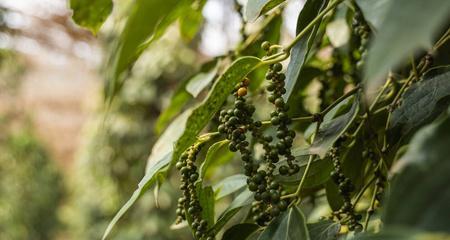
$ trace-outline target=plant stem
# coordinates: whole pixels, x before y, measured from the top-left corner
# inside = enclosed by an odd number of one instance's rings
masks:
[[[435,44],[432,49],[432,51],[435,51],[443,45],[447,41],[450,39],[450,29],[448,29],[444,34]]]

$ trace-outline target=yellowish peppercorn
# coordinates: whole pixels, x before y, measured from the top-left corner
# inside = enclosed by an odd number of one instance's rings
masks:
[[[239,97],[243,97],[243,96],[247,95],[247,88],[243,87],[242,87],[238,89],[237,93]]]

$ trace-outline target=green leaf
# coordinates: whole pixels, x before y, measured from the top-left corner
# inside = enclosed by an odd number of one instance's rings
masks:
[[[304,64],[306,60],[313,44],[320,24],[320,20],[312,30],[296,43],[292,49],[290,61],[287,68],[286,73],[286,93],[282,96],[286,102],[290,97],[297,82],[301,82],[303,79],[301,72]],[[304,5],[298,16],[296,30],[296,34],[299,34],[318,14],[327,4],[329,0],[308,0]]]
[[[246,21],[250,21],[250,22],[254,21],[261,15],[269,11],[285,1],[286,0],[248,0],[244,11],[244,17]]]
[[[214,196],[214,192],[212,187],[211,186],[205,187],[203,189],[201,181],[200,183],[199,181],[196,186],[198,195],[199,197],[200,206],[202,207],[202,219],[204,219],[208,222],[208,226],[213,226],[214,224],[214,202],[215,204]]]
[[[121,208],[111,221],[106,229],[102,239],[106,239],[114,226],[118,221],[131,207],[138,199],[141,196],[154,184],[157,179],[157,175],[169,164],[172,158],[173,150],[173,145],[180,135],[181,133],[180,128],[184,128],[188,117],[192,111],[190,109],[182,114],[169,126],[161,137],[154,145],[150,156],[145,175],[138,185],[138,187],[130,198]]]
[[[155,125],[155,131],[159,134],[162,132],[175,116],[180,113],[184,106],[192,99],[192,95],[186,91],[186,87],[189,82],[199,74],[203,74],[210,71],[215,68],[218,61],[216,58],[212,60],[207,62],[203,64],[200,68],[199,72],[186,78],[177,88],[173,94],[171,98],[170,103],[159,116],[157,121]]]
[[[308,229],[311,240],[337,240],[338,238],[338,234],[340,230],[340,224],[332,221],[330,220],[323,220],[325,221],[316,222],[318,223],[307,224]]]
[[[386,11],[386,17],[384,18],[372,45],[369,49],[367,63],[365,70],[365,79],[368,85],[367,88],[370,92],[377,89],[380,84],[384,81],[384,77],[390,69],[397,67],[399,63],[412,55],[414,51],[424,48],[430,48],[435,34],[442,26],[448,18],[448,13],[450,9],[450,1],[446,0],[430,0],[426,1],[420,0],[396,0],[390,2],[388,9]]]
[[[193,144],[201,130],[205,127],[212,118],[216,112],[218,112],[236,85],[238,83],[262,61],[260,59],[253,57],[242,57],[233,62],[229,68],[223,73],[215,83],[205,100],[191,113],[185,125],[190,127],[179,130],[181,135],[175,146],[174,154],[172,159],[176,160],[186,148]]]
[[[362,12],[366,21],[377,30],[379,29],[386,14],[388,8],[391,3],[391,0],[356,0],[357,5],[358,5]]]
[[[229,176],[213,186],[213,187],[215,194],[215,198],[216,200],[220,199],[237,191],[241,189],[247,185],[247,178],[245,175],[241,174],[237,174],[235,175]]]
[[[261,234],[258,240],[275,240],[273,239],[282,240],[296,240],[300,239],[305,240],[309,240],[310,238],[306,223],[306,219],[301,211],[297,206],[294,206],[272,221],[267,227]]]
[[[70,0],[70,7],[73,11],[72,19],[79,25],[88,29],[95,35],[96,35],[98,31],[104,22],[111,13],[113,8],[113,4],[112,0]]]
[[[212,69],[207,72],[201,72],[196,75],[192,78],[191,78],[189,82],[186,86],[186,90],[195,98],[197,97],[199,93],[203,90],[213,81],[217,74],[217,67]]]
[[[227,148],[223,148],[228,146],[229,140],[222,140],[211,145],[207,152],[205,159],[201,165],[200,168],[200,179],[203,179],[206,175],[207,170],[211,167],[220,163],[223,162],[223,159],[227,160],[233,157],[233,153],[228,151],[228,148]],[[226,153],[224,155],[221,150],[224,150],[225,149]]]
[[[359,111],[359,97],[353,97],[354,100],[351,109],[347,113],[328,121],[324,118],[325,121],[322,123],[313,143],[309,148],[304,150],[306,154],[315,154],[320,156],[320,158],[324,158],[327,152],[331,149],[333,145],[341,135],[345,133],[345,132],[355,119]],[[340,108],[337,105],[336,108]]]
[[[247,189],[246,189],[240,193],[232,202],[228,208],[220,215],[216,223],[209,231],[209,232],[213,232],[216,234],[223,228],[228,221],[244,207],[250,205],[253,201],[253,196],[254,194]]]
[[[449,206],[450,198],[450,191],[448,191],[448,184],[450,181],[450,161],[447,160],[450,155],[450,117],[446,116],[423,128],[416,133],[410,143],[408,150],[398,164],[403,167],[400,173],[393,179],[384,211],[383,218],[386,227],[407,227],[430,231],[450,232],[450,210]]]
[[[112,57],[112,72],[110,76],[109,88],[106,96],[111,99],[121,87],[123,83],[119,77],[125,70],[130,68],[150,42],[160,37],[165,30],[179,15],[186,6],[189,6],[187,0],[136,0],[131,9],[130,15],[122,32],[119,41]]]
[[[394,128],[400,126],[405,133],[425,123],[436,116],[447,108],[450,103],[449,101],[440,101],[443,100],[450,95],[450,70],[444,73],[430,78],[426,78],[412,85],[405,93],[403,97],[402,104],[399,108],[395,109],[392,114],[391,123],[391,127]]]
[[[185,14],[180,17],[179,22],[179,28],[181,35],[184,40],[188,42],[192,40],[196,35],[200,29],[203,23],[203,18],[202,11],[203,7],[206,2],[206,0],[202,0],[203,1],[197,1],[192,4],[191,8],[187,10]]]
[[[233,226],[225,231],[223,235],[222,240],[244,240],[248,239],[249,236],[256,231],[259,227],[258,225],[251,223],[241,223],[243,224],[238,224]]]

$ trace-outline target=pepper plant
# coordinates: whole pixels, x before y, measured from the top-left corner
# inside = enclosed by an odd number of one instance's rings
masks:
[[[280,42],[280,25],[287,0],[248,0],[244,4],[235,1],[236,10],[242,19],[241,42],[233,50],[202,65],[198,73],[181,81],[166,110],[162,112],[155,129],[163,132],[153,147],[144,176],[131,198],[118,212],[107,228],[103,236],[105,240],[115,224],[143,194],[154,187],[156,195],[169,175],[178,174],[180,178],[180,196],[173,227],[190,227],[194,239],[414,239],[445,239],[450,237],[450,189],[448,185],[450,166],[450,112],[449,31],[448,18],[450,1],[444,0],[305,0],[297,17],[296,36],[288,41]],[[105,101],[111,102],[126,80],[130,69],[143,51],[162,36],[169,26],[177,25],[184,40],[190,42],[201,29],[204,0],[137,0],[131,3],[127,19],[108,64],[106,96]],[[113,9],[112,0],[70,0],[74,21],[96,33]],[[218,180],[228,165],[238,166],[231,175]],[[223,199],[229,199],[226,209],[215,205]]]

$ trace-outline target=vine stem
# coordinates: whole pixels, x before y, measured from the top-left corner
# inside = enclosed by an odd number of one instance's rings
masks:
[[[439,48],[447,41],[450,39],[450,29],[447,29],[447,30],[442,37],[438,40],[434,46],[433,45],[432,51],[436,51]]]

